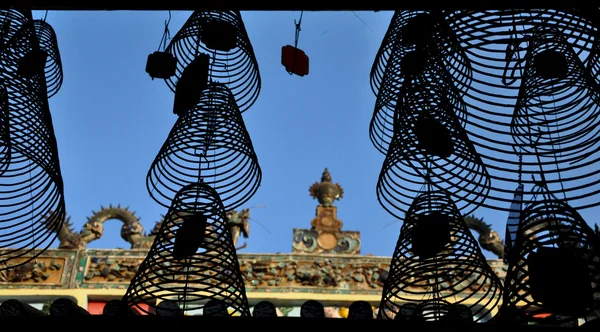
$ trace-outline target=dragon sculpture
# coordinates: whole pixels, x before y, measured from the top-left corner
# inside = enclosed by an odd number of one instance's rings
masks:
[[[92,216],[88,218],[81,231],[77,232],[72,228],[71,218],[67,217],[63,227],[58,231],[59,249],[85,249],[90,242],[101,238],[104,232],[104,222],[114,219],[121,221],[123,225],[120,232],[121,237],[126,241],[131,244],[131,249],[149,249],[161,227],[164,216],[154,226],[150,233],[144,235],[144,230],[139,217],[136,216],[134,211],[130,211],[127,207],[115,206],[109,205],[109,207],[103,207],[98,211],[92,211]],[[240,212],[233,210],[227,212],[234,242],[235,246],[241,233],[245,239],[249,236],[249,209],[243,209]],[[245,248],[246,244],[236,249]]]
[[[79,232],[74,231],[69,217],[66,218],[64,225],[58,232],[59,246],[60,249],[85,249],[88,243],[101,238],[104,232],[104,221],[115,219],[123,222],[120,234],[123,239],[131,244],[132,248],[149,248],[152,242],[149,236],[143,234],[143,227],[139,221],[141,219],[136,216],[134,212],[120,206],[113,207],[111,204],[109,207],[103,207],[98,211],[92,211],[92,216],[87,218],[87,222],[83,225],[83,229]]]
[[[484,222],[482,218],[478,218],[473,215],[470,215],[463,218],[469,229],[473,230],[479,234],[478,241],[481,247],[486,250],[490,251],[496,255],[501,260],[504,256],[504,242],[500,235],[495,231],[491,230],[491,225]]]

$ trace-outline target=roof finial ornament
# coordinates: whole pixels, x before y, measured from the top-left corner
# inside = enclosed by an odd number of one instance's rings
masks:
[[[337,183],[332,183],[332,179],[330,173],[326,167],[321,178],[321,182],[316,182],[309,188],[310,196],[319,201],[320,206],[328,207],[333,206],[333,201],[342,199],[344,193],[343,188]]]

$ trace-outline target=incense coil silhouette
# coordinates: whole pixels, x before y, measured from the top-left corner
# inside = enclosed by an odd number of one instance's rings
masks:
[[[594,298],[600,295],[600,257],[598,253],[599,240],[597,236],[575,209],[563,201],[559,200],[546,190],[542,199],[531,202],[522,212],[514,246],[507,255],[508,269],[504,284],[504,296],[501,312],[506,318],[523,322],[535,320],[534,315],[541,313],[553,313],[563,316],[561,322],[573,321],[586,316],[598,308]],[[561,294],[576,294],[583,291],[586,296],[577,300],[560,298]],[[574,310],[572,313],[557,312],[558,307],[568,305],[568,311]],[[572,251],[565,256],[556,252],[557,248]],[[578,272],[583,272],[586,281],[577,279]],[[562,303],[557,307],[551,298],[558,295],[556,300]],[[581,266],[563,266],[566,258],[566,264],[581,263]],[[549,284],[540,287],[540,280]],[[540,254],[546,258],[540,261]],[[550,297],[539,296],[540,293]],[[540,263],[544,266],[540,271]],[[546,254],[550,249],[550,255]]]
[[[572,49],[557,30],[549,28],[540,28],[532,37],[526,57],[526,65],[521,85],[521,89],[514,115],[511,122],[511,130],[515,143],[521,151],[531,154],[538,154],[542,156],[552,155],[555,151],[555,146],[561,145],[560,152],[567,153],[568,161],[581,160],[581,156],[569,156],[582,149],[582,144],[591,145],[599,140],[589,133],[593,130],[597,113],[598,95],[596,91],[597,87],[581,62]],[[566,137],[561,137],[560,124],[569,124],[565,130]],[[560,76],[544,78],[544,74],[555,74]],[[577,132],[568,134],[567,130]],[[587,113],[583,117],[579,113]],[[549,70],[553,72],[544,73]],[[551,62],[547,60],[556,60]]]
[[[37,38],[30,13],[12,12],[3,11],[2,19],[11,21],[1,25],[10,27],[11,36],[0,54],[1,71],[0,78],[5,82],[8,100],[10,140],[10,163],[0,178],[0,209],[2,213],[3,230],[0,236],[0,248],[12,248],[0,256],[1,269],[11,269],[31,261],[51,245],[62,225],[65,215],[64,191],[57,151],[57,146],[47,99],[46,79],[43,72],[32,73],[27,78],[19,68],[20,59],[38,49]],[[21,22],[20,29],[13,20]]]
[[[45,70],[46,83],[48,92],[48,98],[50,98],[56,94],[61,88],[63,81],[63,75],[62,64],[55,32],[52,26],[43,20],[34,20],[33,22],[40,47],[40,49],[46,52],[48,56],[46,61]]]
[[[469,88],[471,72],[469,61],[456,39],[456,35],[446,23],[442,14],[436,11],[428,13],[424,12],[418,13],[411,12],[395,15],[392,24],[402,25],[394,28],[395,36],[390,32],[385,36],[391,40],[384,40],[381,47],[371,72],[371,84],[377,91],[377,97],[375,107],[370,125],[370,138],[373,144],[381,153],[385,154],[393,136],[393,121],[398,100],[398,95],[403,86],[412,74],[408,72],[414,69],[405,64],[408,55],[415,51],[421,51],[438,62],[441,67],[446,68],[443,79],[451,80],[462,94]],[[382,70],[379,64],[385,60],[387,51],[387,57],[386,66]]]
[[[216,191],[204,183],[195,183],[183,187],[174,199],[148,254],[132,280],[123,299],[130,307],[152,314],[143,304],[148,303],[151,309],[155,300],[164,300],[177,302],[176,310],[191,311],[203,309],[207,300],[222,300],[230,310],[230,315],[250,316],[250,311],[235,249],[227,223],[225,209]],[[182,219],[199,215],[207,217],[204,240],[196,253],[181,259],[176,259],[176,232],[182,229]]]
[[[486,320],[492,316],[502,296],[502,285],[500,280],[488,264],[475,239],[467,227],[462,216],[448,194],[442,191],[426,191],[416,197],[405,217],[391,263],[388,277],[384,285],[378,319],[391,319],[399,313],[399,305],[406,303],[414,303],[422,306],[426,303],[445,301],[456,304],[464,304],[472,310],[475,321]],[[428,255],[421,254],[424,248]],[[445,240],[440,243],[440,235]],[[430,251],[431,247],[438,250]]]
[[[248,37],[241,15],[238,11],[195,11],[172,39],[165,51],[170,53],[177,58],[177,74],[166,81],[170,89],[175,92],[176,84],[185,69],[195,58],[198,53],[205,53],[211,56],[211,65],[209,75],[209,81],[225,84],[232,92],[238,105],[240,112],[244,112],[252,106],[257,99],[261,88],[261,81],[259,69],[252,45]],[[225,39],[225,36],[215,36],[217,28],[209,26],[215,22],[225,25],[228,29],[235,29],[226,37],[235,38],[235,43],[228,46],[235,46],[229,50],[215,50],[201,40],[210,34],[210,38],[218,38]]]
[[[447,24],[456,32],[457,38],[469,59],[473,74],[469,90],[462,96],[469,114],[464,124],[471,141],[479,153],[489,172],[493,185],[488,197],[482,206],[498,210],[509,211],[514,189],[519,183],[517,172],[521,169],[521,181],[526,187],[524,194],[527,200],[533,195],[532,189],[535,181],[530,177],[539,173],[539,165],[536,155],[523,155],[519,158],[511,130],[511,126],[522,83],[522,72],[526,72],[526,58],[530,41],[534,40],[533,35],[536,30],[542,28],[553,28],[559,30],[574,54],[584,63],[588,62],[593,46],[595,34],[600,24],[592,19],[600,12],[596,7],[578,10],[508,10],[482,11],[462,10],[445,12]],[[579,175],[591,175],[593,177],[574,179],[574,164],[562,167],[561,172],[572,172],[573,177],[566,174],[565,190],[576,191],[568,197],[570,204],[577,209],[589,208],[600,204],[597,193],[584,199],[592,190],[586,188],[588,182],[596,184],[598,175],[594,174],[595,168],[579,169]],[[557,193],[562,191],[557,181],[558,174],[550,172],[553,167],[545,167],[550,185],[550,189]],[[579,186],[585,187],[581,192],[576,192]],[[596,153],[589,156],[593,161],[596,157]],[[511,31],[516,26],[516,32]]]
[[[31,21],[31,13],[27,11],[12,8],[10,9],[0,9],[0,21],[3,25],[0,31],[0,38],[1,44],[0,53],[3,52],[9,43],[14,42],[13,38],[21,29],[23,25]]]
[[[167,208],[178,190],[187,184],[197,182],[200,177],[218,193],[225,207],[229,210],[237,208],[249,200],[258,189],[262,178],[262,173],[249,135],[240,112],[230,91],[224,84],[211,83],[203,93],[196,107],[179,117],[149,170],[146,181],[148,190],[152,198]]]
[[[409,50],[407,47],[397,47],[400,32],[402,27],[414,16],[421,13],[427,13],[424,11],[414,11],[402,10],[400,11],[395,11],[392,17],[376,56],[370,72],[370,83],[373,93],[377,96],[379,93],[390,59],[394,59],[392,53],[395,49],[400,52],[399,56],[401,57],[405,52]]]
[[[600,183],[600,175],[596,169],[589,169],[590,166],[598,166],[600,162],[600,130],[598,130],[600,110],[598,86],[568,43],[557,29],[545,27],[541,27],[533,33],[525,59],[526,63],[519,96],[511,124],[511,130],[516,148],[522,155],[537,158],[544,171],[547,185],[555,185],[548,190],[555,194],[562,193],[572,201],[580,201],[597,193],[596,185]]]
[[[490,190],[491,181],[485,166],[460,123],[467,116],[459,94],[452,83],[435,74],[436,62],[430,61],[429,74],[414,78],[409,86],[404,87],[399,100],[394,138],[390,146],[382,167],[377,186],[377,197],[383,207],[391,214],[400,219],[407,210],[415,196],[421,190],[421,186],[429,183],[435,187],[449,192],[463,214],[468,215],[484,202]],[[418,127],[428,119],[435,119],[436,127]],[[437,69],[443,73],[443,67]]]
[[[0,176],[2,176],[4,172],[8,167],[10,163],[11,154],[10,143],[10,133],[8,113],[9,111],[8,99],[8,95],[4,84],[0,83]]]

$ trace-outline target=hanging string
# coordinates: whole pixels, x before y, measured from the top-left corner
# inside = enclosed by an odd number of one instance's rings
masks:
[[[47,18],[48,12],[48,10],[46,10],[45,13],[43,20],[45,23]]]
[[[168,41],[172,40],[170,36],[169,25],[172,17],[171,12],[169,9],[168,14],[169,15],[168,20],[165,20],[165,26],[163,35],[160,42],[158,50],[163,52],[165,48],[166,49]]]
[[[294,56],[292,64],[292,69],[296,68],[295,67],[296,62],[297,48],[301,29],[301,25],[303,16],[303,11],[301,11],[300,17],[298,21],[294,20],[295,27],[295,31],[294,52]],[[292,75],[293,73],[294,72],[288,71],[288,74]]]

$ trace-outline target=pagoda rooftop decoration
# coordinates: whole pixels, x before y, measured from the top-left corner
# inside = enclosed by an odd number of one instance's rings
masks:
[[[339,200],[343,197],[344,192],[342,187],[337,183],[333,183],[329,171],[326,167],[321,178],[321,182],[316,182],[309,188],[310,196],[318,200],[319,204],[316,209],[316,217],[311,220],[311,229],[293,229],[292,253],[327,254],[344,254],[359,255],[361,242],[360,239],[360,232],[356,231],[342,231],[343,222],[337,218],[337,207],[333,205],[334,201]]]

